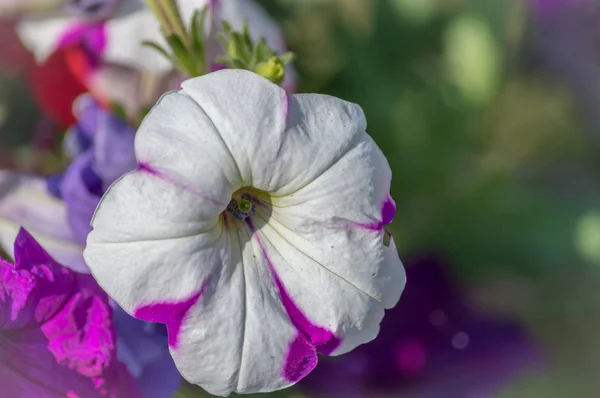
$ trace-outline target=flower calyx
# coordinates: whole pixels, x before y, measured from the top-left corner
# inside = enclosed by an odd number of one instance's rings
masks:
[[[244,69],[254,72],[276,84],[281,84],[285,76],[285,67],[292,62],[295,56],[291,51],[280,55],[272,48],[267,44],[265,39],[261,38],[258,42],[254,42],[250,35],[247,21],[244,22],[241,32],[235,31],[227,21],[222,21],[223,33],[218,36],[226,56],[217,57],[216,62],[223,64],[232,69]]]

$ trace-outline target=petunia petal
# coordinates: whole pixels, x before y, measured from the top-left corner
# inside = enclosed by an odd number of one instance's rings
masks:
[[[392,238],[389,247],[384,244],[384,225],[392,221],[396,206],[389,195],[391,174],[387,161],[372,139],[364,133],[364,117],[361,112],[332,115],[331,109],[344,109],[342,101],[327,97],[297,95],[290,102],[291,118],[286,133],[293,137],[309,137],[325,145],[322,153],[310,139],[299,140],[294,158],[300,153],[315,159],[305,173],[298,171],[296,179],[289,182],[270,198],[270,209],[260,209],[257,215],[263,219],[258,233],[272,248],[273,262],[291,296],[315,323],[329,326],[343,341],[332,354],[342,354],[376,337],[384,309],[394,307],[405,285],[405,275]]]
[[[198,206],[199,198],[193,193],[147,171],[137,170],[124,176],[111,187],[101,202],[93,222],[94,230],[88,237],[88,250],[84,253],[88,262],[103,265],[93,269],[93,273],[107,291],[127,312],[131,313],[142,303],[185,300],[197,294],[215,266],[220,264],[221,251],[225,250],[224,227],[218,220],[218,212],[208,206]],[[105,218],[101,214],[111,214],[111,218]],[[123,258],[127,258],[127,265],[123,267]]]
[[[242,70],[222,70],[202,77],[185,81],[182,85],[183,91],[197,103],[211,120],[227,146],[240,172],[242,185],[249,185],[277,196],[289,194],[311,181],[324,171],[350,148],[364,134],[366,123],[363,113],[359,106],[325,95],[296,95],[288,97],[282,88],[255,74]],[[187,130],[186,134],[194,134],[188,125],[177,125],[180,130]],[[231,92],[237,95],[221,95],[225,92]]]
[[[102,182],[92,168],[94,158],[92,150],[89,150],[75,159],[67,169],[60,183],[60,189],[63,199],[67,206],[67,215],[68,225],[73,232],[76,240],[81,244],[85,243],[87,235],[91,230],[90,221],[102,193]]]
[[[41,178],[5,171],[0,171],[0,242],[4,250],[10,255],[14,257],[13,246],[20,227],[24,226],[57,261],[66,264],[71,268],[80,272],[88,272],[82,256],[83,246],[76,239],[67,222],[67,210],[63,202],[53,197],[48,191],[45,180]]]
[[[280,225],[276,226],[265,225],[255,234],[263,249],[263,256],[269,259],[274,271],[278,275],[290,298],[314,327],[327,328],[340,342],[329,349],[323,347],[322,353],[336,355],[344,353],[372,340],[377,336],[384,309],[392,307],[397,301],[405,283],[404,273],[392,240],[390,246],[381,250],[376,246],[383,246],[379,240],[369,247],[354,236],[332,233],[319,244],[312,240],[308,241]],[[380,286],[386,282],[390,286],[385,286],[390,293],[394,295],[393,301],[383,301],[382,296],[385,290]],[[345,251],[332,249],[328,252],[321,251],[334,245],[345,247]],[[296,327],[305,333],[311,333],[301,324]],[[313,340],[316,346],[332,342],[328,340],[319,344]],[[367,254],[365,250],[370,250],[373,254]],[[358,243],[355,247],[349,246],[353,243]]]
[[[133,118],[137,117],[141,109],[147,108],[156,103],[162,94],[176,85],[172,83],[173,78],[172,74],[164,77],[164,78],[152,76],[148,73],[141,72],[133,68],[106,62],[94,69],[92,73],[88,75],[85,84],[97,99],[105,104],[110,103],[116,103],[122,105],[127,115]]]
[[[53,354],[48,349],[48,340],[40,329],[20,331],[11,336],[9,345],[0,335],[0,354],[3,359],[0,363],[0,383],[3,393],[12,398],[28,398],[32,397],[47,398],[62,398],[75,394],[75,391],[88,393],[89,397],[99,396],[89,394],[93,389],[89,379],[74,372],[64,369],[57,361]]]
[[[137,162],[134,156],[134,137],[135,133],[134,129],[118,118],[102,110],[98,118],[98,128],[95,133],[94,142],[94,170],[101,180],[103,184],[102,189],[105,190],[116,180],[123,175],[137,167]]]
[[[58,47],[63,35],[67,32],[73,23],[72,17],[64,16],[44,19],[33,18],[21,20],[17,25],[17,31],[23,43],[34,55],[37,61],[41,63],[47,59]]]
[[[52,318],[66,303],[73,291],[75,284],[74,274],[54,261],[41,247],[27,231],[20,229],[14,244],[15,260],[15,265],[9,263],[4,260],[0,261],[0,278],[2,282],[0,286],[0,330],[15,330],[23,328],[35,328]]]
[[[397,302],[404,283],[404,271],[395,251],[384,245],[384,226],[392,221],[395,206],[389,195],[390,178],[391,174],[385,159],[373,141],[365,133],[347,153],[309,184],[290,195],[272,198],[272,212],[266,216],[266,222],[282,237],[296,247],[309,258],[324,265],[335,274],[349,281],[390,309]],[[393,254],[395,258],[386,259],[387,254]],[[352,264],[363,264],[360,268]]]
[[[255,247],[248,243],[251,232],[247,230],[228,229],[227,236],[228,254],[223,257],[221,266],[213,271],[202,294],[183,319],[177,346],[172,348],[172,354],[180,371],[188,381],[201,385],[212,394],[227,395],[233,391],[242,393],[271,391],[291,385],[296,381],[292,377],[311,370],[317,362],[310,362],[296,371],[290,370],[290,379],[286,379],[284,371],[289,344],[297,338],[297,331],[287,317],[276,286]],[[314,358],[314,347],[304,346]]]
[[[172,64],[156,51],[140,44],[145,41],[163,42],[158,20],[149,7],[142,1],[130,1],[123,1],[116,16],[106,21],[107,46],[103,54],[103,59],[108,62],[119,65],[133,68],[139,70],[162,74],[169,72],[172,68]]]
[[[147,116],[136,134],[135,151],[137,160],[145,169],[158,175],[163,175],[163,179],[170,179],[196,193],[199,200],[219,205],[219,209],[212,207],[208,210],[216,210],[216,215],[226,207],[231,197],[231,193],[242,185],[237,166],[227,145],[211,119],[193,99],[181,92],[173,92],[164,95]]]
[[[45,397],[139,397],[136,384],[124,367],[116,358],[115,332],[112,325],[111,312],[107,297],[90,275],[78,275],[54,262],[33,239],[29,234],[22,230],[15,245],[17,264],[13,266],[5,263],[1,264],[2,281],[0,295],[4,300],[0,308],[12,310],[12,316],[0,325],[0,381],[5,393],[14,398]]]
[[[129,396],[134,397],[139,396],[138,387],[124,365],[118,362],[116,352],[116,333],[112,320],[112,310],[108,302],[108,298],[98,285],[91,275],[78,275],[75,292],[60,312],[49,321],[42,325],[41,329],[48,341],[48,348],[61,366],[88,379],[89,384],[86,389],[78,392],[82,396],[107,396],[111,397]]]
[[[21,330],[8,336],[9,341],[5,340],[5,336],[0,336],[0,381],[3,396],[14,398],[49,398],[82,397],[88,398],[125,397],[135,398],[140,396],[136,384],[122,364],[114,361],[114,354],[105,359],[96,351],[87,347],[87,352],[96,354],[97,367],[104,367],[102,373],[83,374],[70,367],[73,363],[62,362],[48,347],[51,342],[41,329],[37,329],[31,330]],[[73,343],[65,340],[60,343],[67,344]],[[73,338],[79,338],[80,334],[75,334]]]

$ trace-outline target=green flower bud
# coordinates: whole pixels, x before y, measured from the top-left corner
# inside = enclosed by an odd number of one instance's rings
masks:
[[[284,80],[285,70],[285,66],[283,62],[277,57],[271,57],[267,62],[263,62],[257,65],[255,72],[259,75],[269,80],[274,83],[279,84]]]

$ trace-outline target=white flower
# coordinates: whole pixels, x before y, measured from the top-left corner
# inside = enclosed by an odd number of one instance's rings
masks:
[[[375,338],[385,309],[396,305],[405,283],[405,274],[392,239],[386,246],[383,226],[392,220],[395,207],[389,195],[391,172],[381,151],[366,133],[366,121],[361,107],[327,95],[307,94],[287,96],[283,89],[248,71],[224,70],[183,82],[183,91],[167,93],[146,117],[136,136],[135,149],[140,168],[124,176],[109,189],[96,211],[84,256],[97,281],[126,311],[140,319],[167,324],[171,353],[184,378],[216,395],[272,391],[294,384],[312,370],[317,362],[316,354],[339,355]]]
[[[83,245],[78,242],[68,225],[67,216],[67,209],[64,202],[52,196],[49,192],[44,178],[6,171],[0,171],[0,246],[14,258],[13,253],[15,239],[21,227],[26,228],[43,247],[58,261],[79,272],[89,272],[83,258]]]

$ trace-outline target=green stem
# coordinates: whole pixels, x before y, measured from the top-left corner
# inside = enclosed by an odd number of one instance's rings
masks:
[[[174,32],[173,28],[170,23],[166,18],[163,10],[160,3],[160,0],[146,0],[148,5],[155,15],[159,21],[163,30],[166,35],[170,35]]]
[[[187,31],[183,22],[176,3],[175,0],[158,0],[161,4],[167,18],[170,22],[172,27],[175,34],[178,35],[186,47],[189,49],[191,43],[189,43],[189,37]]]

